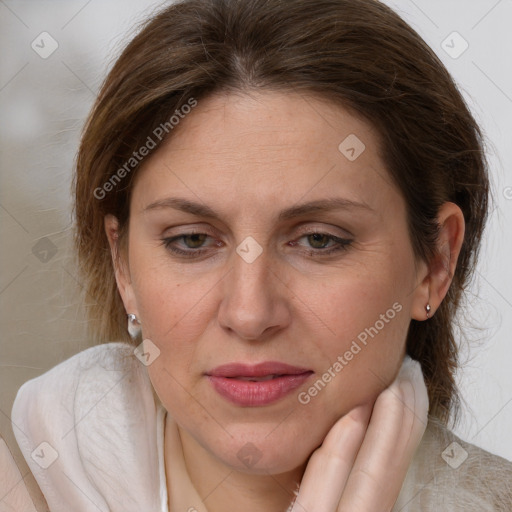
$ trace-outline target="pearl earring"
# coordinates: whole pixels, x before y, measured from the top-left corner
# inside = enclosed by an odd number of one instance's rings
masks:
[[[425,306],[426,312],[426,318],[429,319],[430,317],[429,313],[430,315],[431,308],[430,304],[427,303],[426,308]]]
[[[135,314],[129,313],[131,314],[127,314],[128,321],[128,325],[127,329],[130,336],[133,339],[137,338],[140,334],[141,333],[141,329],[140,322]]]

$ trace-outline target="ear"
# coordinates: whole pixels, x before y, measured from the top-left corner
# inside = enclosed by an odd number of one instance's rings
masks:
[[[104,226],[110,247],[117,286],[127,313],[133,313],[138,317],[138,310],[134,292],[130,276],[129,267],[127,257],[120,249],[119,240],[119,224],[118,219],[114,216],[109,214],[104,217]]]
[[[411,315],[415,320],[426,320],[426,305],[429,304],[431,308],[429,316],[432,317],[446,295],[451,284],[464,238],[465,226],[464,216],[460,208],[455,203],[447,202],[441,206],[438,214],[439,234],[436,250],[436,254],[431,262],[422,266],[425,270],[425,275],[414,293]]]

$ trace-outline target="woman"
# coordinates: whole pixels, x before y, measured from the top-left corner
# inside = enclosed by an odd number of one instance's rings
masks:
[[[458,410],[456,389],[457,347],[452,325],[464,288],[474,268],[487,213],[488,178],[480,131],[448,73],[419,36],[390,9],[375,1],[350,0],[244,1],[185,0],[169,7],[149,21],[122,54],[106,80],[85,128],[78,156],[75,184],[77,247],[96,339],[104,343],[75,356],[19,389],[12,414],[17,440],[52,512],[70,510],[258,511],[512,510],[511,464],[458,439],[445,428],[450,415]]]

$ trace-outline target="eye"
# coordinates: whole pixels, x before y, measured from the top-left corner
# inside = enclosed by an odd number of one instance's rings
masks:
[[[298,241],[306,238],[308,245],[314,249],[305,251],[310,255],[320,256],[331,254],[340,251],[345,251],[349,248],[353,241],[354,240],[341,238],[331,234],[320,232],[311,232],[305,234],[295,241],[289,243],[293,246],[302,245]]]
[[[315,233],[307,235],[306,236],[308,242],[313,248],[317,249],[321,249],[325,248],[327,244],[331,241],[331,237],[328,235],[324,233]]]
[[[184,234],[163,238],[162,243],[168,251],[178,256],[193,258],[198,257],[209,251],[211,247],[218,247],[222,246],[222,242],[217,241],[212,237],[205,233],[184,233]],[[304,234],[296,240],[288,243],[292,246],[304,247],[304,251],[310,256],[326,256],[341,251],[346,251],[354,240],[341,238],[331,234],[322,232],[311,232]],[[298,242],[305,239],[310,249],[303,244]],[[208,240],[213,241],[207,245]]]
[[[188,257],[197,257],[209,250],[205,246],[206,240],[213,238],[205,233],[187,233],[171,237],[163,238],[162,242],[166,249],[175,254]],[[184,243],[180,248],[176,243],[181,241]],[[219,246],[221,244],[215,241],[213,245]]]
[[[208,235],[201,233],[197,234],[196,233],[192,234],[182,235],[181,237],[189,249],[190,248],[198,248],[202,246],[204,242]]]

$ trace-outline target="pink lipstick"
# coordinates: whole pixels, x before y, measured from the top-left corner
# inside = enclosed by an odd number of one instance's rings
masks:
[[[313,374],[311,370],[277,362],[265,362],[254,365],[250,365],[238,363],[231,363],[219,366],[206,374],[214,389],[222,396],[236,405],[244,407],[255,407],[268,405],[279,400],[301,385]]]

